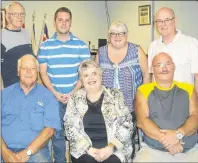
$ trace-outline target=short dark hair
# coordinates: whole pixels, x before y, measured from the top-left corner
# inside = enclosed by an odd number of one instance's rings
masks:
[[[54,20],[56,20],[58,12],[66,12],[70,14],[70,20],[72,18],[72,14],[70,10],[71,9],[69,9],[65,7],[61,7],[57,9],[54,15]]]

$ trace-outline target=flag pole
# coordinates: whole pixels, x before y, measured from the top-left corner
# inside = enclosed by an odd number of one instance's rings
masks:
[[[32,16],[32,20],[34,23],[35,17],[35,9]]]
[[[36,48],[36,39],[35,39],[35,33],[33,33],[34,31],[32,31],[32,34],[34,38],[33,39],[34,39],[34,42],[32,43],[32,46],[35,46],[33,47],[33,51],[35,55],[35,51],[36,49],[35,49]],[[33,27],[35,28],[34,22],[35,23],[35,17],[37,16],[35,15],[35,9],[32,16],[32,21],[34,26]],[[34,30],[34,29],[31,29]],[[34,35],[33,35],[34,34]]]
[[[44,17],[42,26],[40,38],[38,46],[38,48],[39,50],[40,45],[42,41],[43,32],[45,24],[45,19],[46,21],[47,14],[45,12]],[[38,50],[37,51],[38,54]]]
[[[32,20],[34,24],[35,23],[35,19],[36,15],[35,14],[35,9],[34,12],[32,16]],[[36,41],[35,39],[35,43],[36,45]]]

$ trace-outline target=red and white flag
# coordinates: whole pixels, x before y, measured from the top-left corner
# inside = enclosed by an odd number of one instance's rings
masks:
[[[40,48],[41,43],[46,40],[49,39],[48,29],[45,21],[46,17],[46,15],[45,13],[42,27],[39,43],[38,45]]]

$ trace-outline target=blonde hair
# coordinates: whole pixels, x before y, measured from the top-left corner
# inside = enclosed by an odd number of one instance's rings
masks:
[[[83,72],[84,71],[90,68],[90,67],[94,67],[99,70],[99,71],[101,75],[101,69],[99,65],[94,61],[90,59],[82,61],[78,68],[79,77],[80,79]]]
[[[17,66],[18,72],[20,69],[22,60],[26,57],[32,57],[32,59],[34,59],[36,63],[37,71],[39,71],[39,64],[37,59],[35,58],[37,57],[30,54],[26,54],[23,56],[19,59],[18,58]]]
[[[116,31],[128,33],[128,27],[125,25],[127,24],[125,24],[121,21],[113,21],[110,27],[109,26],[108,35],[108,40],[110,40],[110,34],[114,31]]]

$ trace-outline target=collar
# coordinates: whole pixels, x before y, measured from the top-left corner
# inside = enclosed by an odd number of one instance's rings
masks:
[[[18,30],[11,30],[6,27],[5,28],[5,29],[11,32],[21,32],[21,28]]]
[[[70,31],[69,33],[69,37],[67,41],[64,42],[66,42],[74,39],[74,37],[72,33]],[[52,37],[52,39],[62,42],[64,41],[62,41],[57,39],[57,33],[55,32]]]
[[[19,90],[24,92],[20,84],[20,83],[19,81],[16,85],[16,88]],[[30,94],[30,93],[35,91],[38,86],[38,84],[36,83],[33,88],[32,88],[28,94]]]
[[[173,42],[175,42],[182,33],[179,29],[176,29],[176,33],[177,32],[174,38],[170,43]],[[163,41],[162,34],[160,37],[160,43],[164,44]]]
[[[173,88],[176,84],[176,82],[174,80],[170,88],[165,88],[157,84],[159,83],[155,82],[154,81],[154,85],[159,89],[164,91],[168,91],[172,89],[173,89]]]

